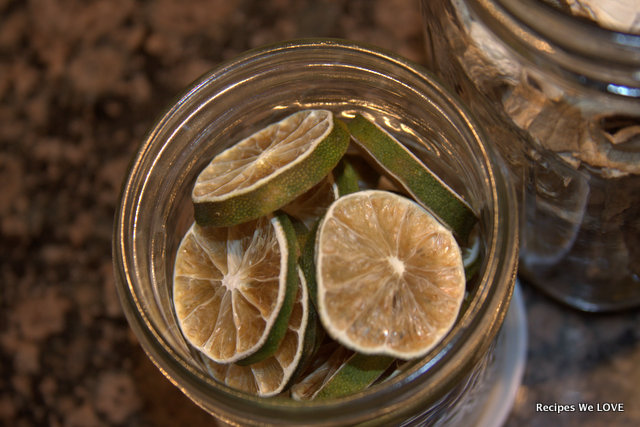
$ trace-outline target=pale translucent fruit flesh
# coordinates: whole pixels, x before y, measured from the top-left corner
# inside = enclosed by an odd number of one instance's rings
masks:
[[[338,120],[334,120],[332,113],[326,110],[304,110],[293,114],[264,128],[217,155],[200,173],[196,180],[192,193],[195,220],[199,225],[229,226],[252,220],[281,208],[309,190],[326,176],[342,157],[348,146],[349,136],[345,124]]]
[[[296,291],[298,284],[298,259],[300,251],[298,245],[297,233],[289,217],[281,211],[274,212],[274,226],[284,234],[284,242],[287,246],[281,246],[284,255],[281,260],[282,262],[281,267],[288,269],[284,276],[286,283],[284,301],[269,332],[265,342],[257,351],[240,360],[236,363],[243,365],[252,364],[261,361],[275,353],[286,333],[289,321],[293,308]]]
[[[477,222],[475,214],[469,205],[406,147],[385,130],[361,115],[356,115],[348,124],[349,130],[354,141],[375,163],[390,178],[402,187],[418,202],[437,216],[464,242]]]
[[[263,217],[258,220],[232,227],[200,227],[195,223],[186,233],[177,252],[174,273],[173,300],[179,326],[188,342],[212,360],[222,363],[235,362],[253,354],[264,345],[282,307],[292,279],[289,277],[287,237],[277,217]]]
[[[246,191],[264,179],[290,165],[307,151],[311,145],[320,141],[332,130],[332,116],[330,112],[323,110],[306,110],[294,114],[277,123],[272,124],[241,141],[217,156],[212,161],[201,173],[196,184],[193,189],[192,197],[195,202],[225,197],[232,192]]]
[[[305,222],[307,229],[305,236],[304,241],[300,246],[301,253],[299,261],[307,281],[312,301],[315,308],[316,302],[317,288],[315,274],[315,241],[317,229],[319,221],[333,201],[342,196],[359,190],[359,174],[350,161],[343,158],[332,172],[331,177],[331,181],[332,197],[325,197],[320,209],[313,211],[313,217],[309,216],[310,221]],[[331,199],[327,205],[325,202]],[[325,190],[325,194],[329,193]]]
[[[305,332],[307,328],[309,317],[309,310],[308,293],[302,272],[298,270],[299,282],[294,305],[285,336],[275,353],[271,356],[259,362],[245,366],[232,363],[221,364],[205,358],[204,362],[209,372],[213,378],[236,390],[263,397],[267,397],[276,395],[283,391],[296,371],[303,356],[305,341]]]
[[[384,168],[380,168],[380,163],[367,154],[367,150],[363,151],[363,147],[353,142],[349,147],[341,163],[348,163],[355,174],[357,181],[356,188],[364,190],[373,189],[388,191],[406,196],[412,198],[411,194],[399,181],[392,178],[400,174],[394,173],[387,175]],[[468,239],[466,241],[466,246],[462,248],[465,271],[467,282],[476,274],[480,267],[481,261],[481,257],[480,240],[477,227],[474,227],[469,233]],[[347,194],[349,192],[342,192],[341,195]],[[371,133],[375,135],[376,131]]]
[[[386,191],[366,190],[342,197],[331,205],[320,225],[316,239],[316,277],[318,290],[317,301],[320,318],[329,335],[349,348],[365,354],[382,354],[407,359],[423,356],[439,342],[454,325],[465,293],[465,275],[460,249],[452,233],[421,206],[409,199]]]

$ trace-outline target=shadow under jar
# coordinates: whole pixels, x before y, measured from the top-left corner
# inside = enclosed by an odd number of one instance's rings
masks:
[[[522,277],[556,299],[586,311],[613,311],[640,305],[640,36],[606,29],[566,11],[539,0],[426,0],[422,2],[429,66],[460,96],[480,120],[489,137],[509,164],[522,209],[520,271]]]
[[[470,408],[482,401],[482,385],[492,381],[492,352],[512,296],[517,265],[518,232],[514,193],[506,177],[506,168],[486,143],[479,128],[458,102],[422,69],[398,57],[357,44],[334,40],[308,40],[284,43],[249,52],[220,66],[197,81],[160,117],[143,142],[126,179],[115,224],[113,250],[118,291],[129,322],[144,349],[160,370],[194,402],[219,419],[244,425],[321,425],[442,423],[471,413]],[[296,402],[285,396],[258,398],[224,386],[210,377],[201,361],[181,335],[171,301],[173,265],[180,239],[193,220],[191,189],[198,174],[215,155],[243,137],[295,111],[312,108],[328,109],[347,121],[356,112],[366,114],[397,137],[468,201],[478,215],[483,258],[479,273],[468,286],[469,304],[463,309],[454,328],[428,356],[411,364],[397,376],[357,394],[328,401]]]

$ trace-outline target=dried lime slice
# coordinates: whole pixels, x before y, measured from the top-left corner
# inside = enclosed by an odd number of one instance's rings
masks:
[[[413,154],[385,130],[358,114],[348,125],[352,138],[389,176],[407,190],[416,201],[420,203],[449,226],[460,239],[464,242],[477,220],[475,214],[466,202],[438,177],[434,174]]]
[[[370,355],[355,353],[347,359],[331,377],[327,379],[314,396],[315,399],[325,399],[338,398],[362,391],[374,383],[386,372],[396,359],[392,357],[381,355]]]
[[[296,372],[309,344],[316,337],[305,337],[308,328],[309,314],[308,294],[302,272],[298,269],[298,286],[291,316],[283,339],[277,349],[272,355],[261,361],[250,365],[240,365],[236,363],[221,364],[205,358],[204,362],[209,372],[213,378],[235,389],[263,397],[273,396],[284,390]]]
[[[384,374],[396,359],[388,356],[368,355],[356,353],[340,345],[332,346],[332,351],[319,361],[313,369],[291,387],[291,397],[296,400],[328,399],[341,397],[361,391],[370,386]]]
[[[331,112],[324,110],[305,110],[293,114],[278,122],[270,125],[232,146],[215,157],[199,175],[193,188],[192,197],[196,222],[201,225],[230,226],[261,217],[282,207],[310,189],[324,178],[338,162],[347,149],[349,138],[345,125],[339,121],[335,121]]]
[[[291,388],[291,397],[296,400],[300,401],[313,399],[322,387],[338,370],[355,352],[332,340],[322,345],[317,355],[309,367],[301,377],[295,381]]]
[[[294,229],[285,214],[260,219],[232,227],[204,227],[194,224],[184,236],[176,255],[173,285],[173,301],[179,326],[188,342],[208,357],[221,364],[240,361],[253,362],[266,358],[276,350],[286,331],[297,286],[297,244]]]
[[[451,232],[421,206],[408,198],[385,191],[367,190],[343,196],[330,206],[317,231],[315,258],[316,263],[317,303],[320,318],[329,335],[347,347],[364,354],[381,354],[406,359],[423,356],[439,342],[452,327],[458,315],[465,291],[465,275],[460,248]]]

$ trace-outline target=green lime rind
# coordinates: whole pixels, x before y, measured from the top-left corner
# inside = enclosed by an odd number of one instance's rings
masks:
[[[307,318],[307,322],[304,334],[304,339],[302,355],[296,374],[300,373],[312,359],[320,347],[326,335],[319,318],[318,314],[313,305],[310,303],[306,305],[308,309]],[[301,284],[306,287],[308,301],[311,301],[311,294],[308,287],[308,283],[300,265],[298,267]],[[291,379],[295,379],[297,375],[293,375]]]
[[[306,328],[304,332],[304,340],[300,359],[295,370],[284,389],[289,389],[298,380],[301,375],[313,361],[325,337],[325,333],[322,327],[316,311],[312,304],[308,304],[308,315]]]
[[[339,197],[340,196],[356,192],[360,190],[359,183],[360,178],[356,170],[350,162],[346,158],[342,158],[336,167],[333,172],[334,177],[338,190]]]
[[[310,231],[307,227],[302,221],[298,220],[293,217],[288,217],[291,221],[296,234],[298,252],[296,256],[300,257],[302,251],[305,246],[308,239],[310,235]]]
[[[301,247],[301,253],[299,262],[305,277],[313,305],[317,308],[317,283],[315,273],[315,248],[317,231],[321,218],[314,223],[306,236],[304,236],[304,243]],[[338,190],[339,197],[355,192],[360,191],[359,180],[359,175],[350,162],[343,158],[333,171],[334,180]]]
[[[286,262],[286,290],[284,300],[281,308],[272,326],[266,341],[257,351],[246,357],[236,362],[239,365],[244,366],[259,362],[269,357],[275,353],[286,333],[293,308],[299,282],[297,256],[299,251],[296,232],[292,223],[288,216],[281,212],[274,212],[274,220],[283,230],[286,241],[286,245],[287,253],[282,255],[287,257]]]
[[[317,288],[315,258],[316,237],[320,221],[317,221],[312,227],[306,239],[304,247],[301,249],[301,253],[299,263],[305,277],[310,298],[314,309],[317,308]]]
[[[348,161],[355,171],[358,177],[358,186],[360,190],[362,190],[378,188],[379,181],[381,176],[377,168],[370,164],[371,160],[364,156],[361,148],[354,142],[352,142],[349,147],[353,146],[357,154],[351,153],[347,149],[347,154],[342,158],[347,161]]]
[[[418,202],[422,204],[448,226],[460,240],[465,241],[477,220],[476,216],[468,204],[434,174],[418,159],[398,141],[376,125],[359,114],[347,124],[354,141],[370,155],[391,177],[402,185]]]
[[[246,222],[260,217],[279,209],[316,185],[336,166],[346,151],[350,140],[348,131],[346,126],[342,121],[334,119],[333,129],[316,147],[308,156],[298,162],[294,167],[288,168],[283,171],[253,190],[224,200],[212,201],[194,202],[194,219],[200,225],[217,226],[230,226]]]
[[[354,353],[324,384],[315,394],[314,399],[331,399],[346,396],[364,390],[372,384],[385,373],[396,360],[394,357],[378,355],[367,355],[359,353]]]
[[[339,368],[343,364],[354,354],[354,352],[329,338],[327,338],[321,345],[312,361],[302,374],[292,385],[290,389],[290,397],[297,401],[305,401],[313,399],[317,392],[324,384]]]
[[[302,371],[311,360],[316,353],[324,339],[325,335],[324,329],[322,327],[319,318],[315,309],[311,304],[308,305],[309,310],[306,330],[305,331],[305,339],[303,347],[302,358],[299,366],[298,373]]]

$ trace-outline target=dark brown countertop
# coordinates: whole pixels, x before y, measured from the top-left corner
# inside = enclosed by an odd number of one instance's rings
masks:
[[[424,62],[421,22],[417,0],[256,1],[240,0],[154,1],[0,0],[0,426],[119,426],[212,425],[212,419],[181,394],[146,358],[125,320],[116,295],[111,262],[112,220],[126,167],[144,133],[161,110],[183,87],[209,68],[249,48],[276,41],[305,36],[332,36],[364,41],[389,49],[418,62]],[[590,315],[574,311],[549,300],[524,283],[529,333],[527,366],[507,426],[640,426],[640,310],[610,315]],[[579,402],[624,404],[624,413],[573,412],[561,414],[536,411],[536,404],[570,404]]]

